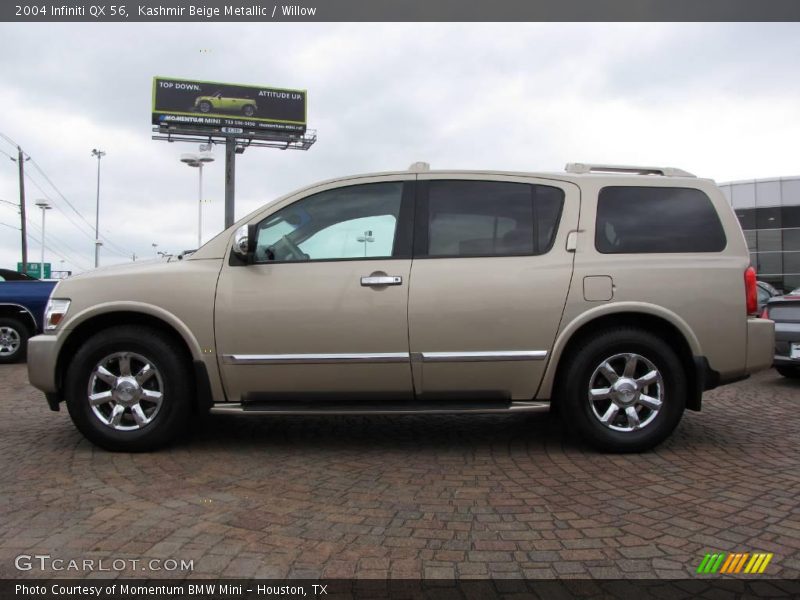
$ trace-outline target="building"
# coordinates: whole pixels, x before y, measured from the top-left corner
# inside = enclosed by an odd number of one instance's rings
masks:
[[[720,184],[719,186],[733,207],[743,229],[750,253],[752,265],[756,268],[759,280],[768,282],[780,290],[789,291],[800,287],[800,176],[741,181]]]

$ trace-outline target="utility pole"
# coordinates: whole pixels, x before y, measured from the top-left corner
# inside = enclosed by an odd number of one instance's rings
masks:
[[[21,241],[22,265],[22,271],[24,274],[27,270],[27,244],[25,198],[24,175],[24,164],[25,160],[21,147],[17,145],[18,153],[18,159],[17,157],[19,176],[19,193],[20,201],[19,201],[21,220]]]
[[[100,159],[107,154],[106,152],[98,149],[92,149],[92,156],[96,156],[98,162],[97,165],[97,182],[96,205],[95,243],[95,268],[99,267],[99,248],[101,244],[99,236],[99,213],[100,191]]]

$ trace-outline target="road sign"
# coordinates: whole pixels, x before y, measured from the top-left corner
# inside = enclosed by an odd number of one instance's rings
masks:
[[[27,263],[27,268],[23,270],[23,264],[20,262],[17,263],[17,272],[23,272],[32,277],[39,279],[51,279],[51,263],[44,263],[44,277],[41,276],[40,271],[41,265],[39,262],[31,263],[32,262]]]

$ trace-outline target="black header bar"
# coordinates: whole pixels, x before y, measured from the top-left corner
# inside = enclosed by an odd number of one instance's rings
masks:
[[[611,22],[640,21],[701,22],[800,21],[800,3],[796,0],[277,0],[4,0],[0,5],[0,21],[11,22],[358,22],[513,22],[517,21],[562,22]]]

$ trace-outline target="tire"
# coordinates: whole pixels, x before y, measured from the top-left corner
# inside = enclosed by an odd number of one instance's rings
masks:
[[[199,104],[198,108],[199,108],[200,112],[204,113],[208,113],[211,111],[212,107],[211,103],[207,102],[208,101],[204,101]]]
[[[154,328],[142,326],[118,326],[99,332],[81,346],[68,366],[65,375],[65,399],[70,416],[81,433],[94,444],[109,451],[142,452],[154,450],[175,440],[187,426],[191,413],[191,400],[194,387],[190,369],[183,357],[185,352],[175,340]],[[90,403],[90,393],[96,397],[95,406]]]
[[[246,116],[251,117],[255,112],[255,107],[252,105],[245,105],[242,109],[243,114]]]
[[[0,318],[0,364],[12,363],[24,360],[27,349],[27,342],[30,336],[30,332],[27,326],[17,319],[11,318]]]
[[[653,448],[669,436],[678,424],[684,411],[688,387],[686,374],[679,358],[666,342],[648,331],[635,328],[620,328],[598,332],[584,343],[569,360],[561,376],[561,416],[568,428],[597,449],[609,452],[641,452]],[[596,392],[594,401],[590,400],[590,392],[593,388]],[[609,371],[604,365],[609,365],[614,372]],[[645,381],[644,374],[651,374]],[[630,415],[631,408],[635,416]]]
[[[784,377],[791,379],[800,379],[800,367],[793,367],[775,367],[777,372]]]

